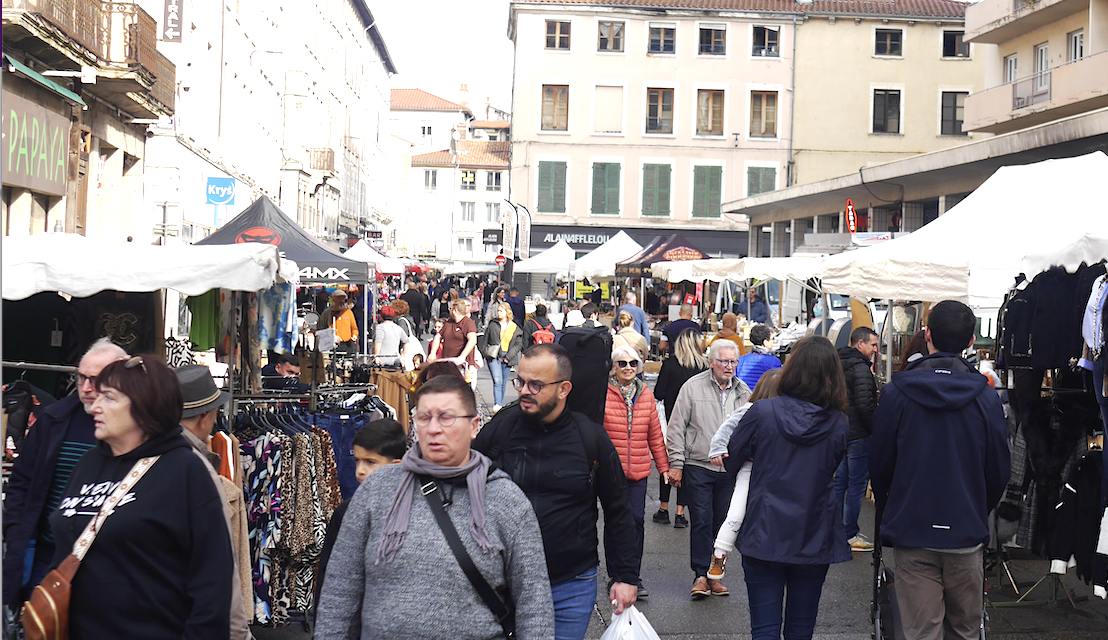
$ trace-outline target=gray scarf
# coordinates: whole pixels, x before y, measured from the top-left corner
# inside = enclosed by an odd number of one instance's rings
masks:
[[[461,467],[446,467],[425,461],[418,445],[408,450],[402,459],[401,468],[406,472],[400,482],[385,520],[382,539],[378,546],[374,564],[389,563],[402,545],[407,532],[412,508],[412,501],[418,490],[417,475],[425,475],[437,479],[455,478],[465,476],[470,506],[470,526],[474,540],[487,555],[499,551],[485,532],[485,492],[490,460],[480,452],[471,449],[469,462]]]

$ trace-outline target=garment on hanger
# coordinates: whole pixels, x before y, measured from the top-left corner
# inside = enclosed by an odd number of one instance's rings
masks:
[[[1101,450],[1090,450],[1077,461],[1071,469],[1055,509],[1055,525],[1048,542],[1050,553],[1052,573],[1065,574],[1069,568],[1076,567],[1077,574],[1087,585],[1093,578],[1093,560],[1096,550],[1102,513],[1100,495],[1102,470]]]
[[[189,340],[175,338],[171,336],[165,339],[166,357],[166,364],[172,368],[195,364],[195,359],[192,349],[192,345]]]
[[[198,351],[206,351],[216,346],[219,341],[221,322],[221,312],[220,307],[221,291],[216,288],[198,296],[189,296],[186,300],[186,305],[189,309],[192,316],[189,333],[189,340],[195,344]]]
[[[279,283],[259,294],[257,331],[259,336],[260,348],[274,351],[278,353],[288,353],[292,351],[295,335],[296,320],[295,293],[291,284]]]

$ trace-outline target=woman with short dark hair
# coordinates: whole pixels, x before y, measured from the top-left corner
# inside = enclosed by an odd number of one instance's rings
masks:
[[[62,495],[60,506],[49,518],[57,545],[55,567],[70,554],[74,544],[116,485],[138,465],[152,465],[104,521],[74,577],[69,612],[70,638],[227,638],[229,630],[234,560],[221,497],[204,462],[181,434],[182,394],[176,374],[151,356],[137,356],[107,365],[95,380],[100,396],[91,406],[98,444],[79,460]]]
[[[796,342],[778,380],[778,396],[752,404],[732,434],[724,464],[733,479],[745,461],[753,459],[746,516],[738,540],[750,606],[753,640],[781,638],[782,610],[787,591],[788,604],[784,618],[787,638],[812,638],[823,583],[830,564],[851,560],[841,513],[833,487],[833,475],[845,453],[848,421],[844,412],[847,396],[840,360],[832,343],[821,336],[811,336]]]

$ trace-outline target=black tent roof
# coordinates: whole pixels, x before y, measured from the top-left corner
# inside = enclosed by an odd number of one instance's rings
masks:
[[[204,245],[216,245],[254,242],[278,246],[281,256],[296,262],[300,270],[299,274],[301,283],[365,283],[369,281],[369,268],[366,263],[349,259],[318,241],[301,228],[267,197],[263,195],[213,234],[195,244]]]
[[[651,272],[650,266],[656,262],[702,259],[707,256],[679,234],[674,234],[667,237],[657,236],[639,253],[623,261],[616,264],[616,277],[634,277],[649,276]]]

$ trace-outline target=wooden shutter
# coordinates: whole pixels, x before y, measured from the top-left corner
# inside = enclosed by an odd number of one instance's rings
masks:
[[[708,167],[698,166],[694,168],[694,182],[693,186],[694,192],[693,216],[702,217],[707,215]]]
[[[771,167],[750,167],[748,170],[748,176],[747,195],[750,196],[776,190],[776,170]]]
[[[710,217],[720,217],[722,186],[722,167],[706,167],[708,176],[707,183],[707,210],[706,215]]]
[[[620,177],[621,165],[617,163],[608,163],[606,173],[606,212],[612,214],[618,215],[620,211]]]
[[[620,165],[616,163],[593,163],[592,198],[592,214],[619,214],[619,193]]]
[[[560,213],[565,213],[566,209],[565,199],[566,191],[566,163],[561,162],[552,163],[552,203],[551,212]]]
[[[592,169],[592,201],[591,212],[594,214],[601,214],[606,213],[606,165],[603,163],[594,163]]]

